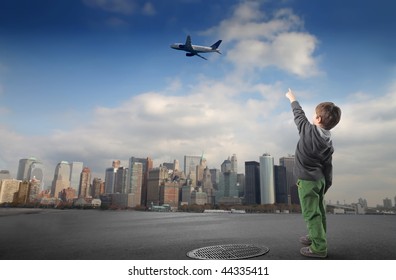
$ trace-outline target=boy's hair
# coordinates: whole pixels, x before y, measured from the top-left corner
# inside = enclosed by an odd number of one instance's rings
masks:
[[[336,126],[339,122],[341,117],[341,112],[340,108],[333,103],[331,102],[324,102],[319,104],[318,104],[315,110],[318,117],[321,117],[321,123],[320,123],[324,129],[329,130],[330,130]]]

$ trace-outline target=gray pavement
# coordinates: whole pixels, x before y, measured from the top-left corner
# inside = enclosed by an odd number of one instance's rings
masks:
[[[228,244],[254,244],[268,247],[270,251],[266,254],[252,259],[275,260],[295,260],[306,259],[298,253],[301,246],[298,241],[299,236],[307,233],[301,214],[241,214],[219,213],[167,213],[128,211],[33,209],[20,209],[0,208],[0,259],[7,260],[184,260],[191,259],[185,254],[194,249],[208,246]],[[328,215],[328,260],[396,260],[396,216],[350,215]]]

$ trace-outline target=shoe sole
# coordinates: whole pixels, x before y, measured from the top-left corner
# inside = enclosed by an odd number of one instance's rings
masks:
[[[322,255],[315,253],[310,252],[308,248],[307,250],[308,247],[304,247],[300,249],[301,256],[302,255],[306,257],[315,258],[327,258],[327,253],[326,255]]]

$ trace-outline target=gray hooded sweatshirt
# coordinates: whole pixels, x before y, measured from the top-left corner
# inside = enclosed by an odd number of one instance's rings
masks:
[[[330,131],[310,123],[306,117],[304,112],[297,100],[291,103],[294,116],[294,120],[298,129],[300,137],[296,147],[294,173],[298,179],[314,181],[324,178],[326,183],[325,188],[325,193],[332,184],[332,155],[334,151],[332,144]]]

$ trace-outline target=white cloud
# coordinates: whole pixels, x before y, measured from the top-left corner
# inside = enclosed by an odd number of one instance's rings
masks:
[[[282,9],[275,12],[270,19],[260,11],[260,4],[257,2],[241,2],[240,6],[237,6],[234,15],[230,18],[221,21],[218,26],[213,27],[204,32],[209,34],[214,33],[222,37],[226,42],[254,39],[269,40],[273,40],[278,34],[286,32],[299,30],[303,27],[303,23],[298,16],[294,15],[292,11],[288,9]]]
[[[228,51],[226,55],[227,59],[239,69],[243,71],[261,69],[272,66],[301,77],[311,77],[319,74],[318,63],[318,59],[314,57],[314,53],[318,44],[318,40],[313,35],[303,31],[303,21],[289,9],[282,9],[277,11],[270,17],[264,15],[260,8],[260,3],[256,1],[248,1],[246,2],[241,2],[236,8],[234,13],[231,17],[220,22],[218,26],[206,30],[203,34],[215,34],[223,39],[228,47]]]
[[[272,43],[271,52],[268,56],[264,56],[262,60],[273,58],[272,64],[282,69],[302,77],[309,77],[318,74],[318,70],[316,68],[316,61],[312,56],[316,46],[317,42],[316,38],[309,34],[303,33],[296,33],[283,33],[276,37]]]

